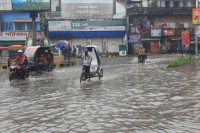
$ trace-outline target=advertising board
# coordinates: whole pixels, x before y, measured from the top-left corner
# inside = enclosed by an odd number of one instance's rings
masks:
[[[193,8],[192,11],[192,24],[200,24],[200,8]]]
[[[49,31],[125,31],[125,22],[123,21],[49,21],[48,25],[49,27]]]
[[[95,19],[112,18],[114,13],[114,0],[78,0],[62,0],[61,8],[62,10],[61,14],[61,18],[66,19],[66,18],[71,19]]]
[[[190,36],[189,31],[182,31],[181,33],[182,41],[182,45],[190,45]]]
[[[12,6],[12,10],[15,11],[47,11],[51,10],[51,0],[12,0],[11,2]]]
[[[12,0],[2,0],[4,1],[0,0],[0,11],[11,11],[12,10],[11,1]]]
[[[158,29],[151,29],[151,37],[161,37],[161,28],[156,28]]]

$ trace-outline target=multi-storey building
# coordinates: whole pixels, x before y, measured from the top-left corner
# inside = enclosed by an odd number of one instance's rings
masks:
[[[192,8],[196,8],[196,0],[128,0],[127,3],[128,28],[128,39],[129,53],[134,54],[139,45],[143,45],[148,53],[153,54],[163,53],[170,52],[176,52],[177,45],[181,43],[181,31],[189,31],[191,42],[192,43],[194,39],[194,25],[192,25]]]
[[[48,30],[48,36],[51,43],[55,43],[59,40],[66,40],[70,41],[74,45],[78,45],[85,46],[91,44],[98,46],[100,52],[119,52],[119,45],[122,45],[124,42],[125,30],[126,32],[125,25],[125,10],[126,12],[125,4],[126,6],[125,0],[86,0],[88,1],[80,0],[52,0],[51,13],[47,16],[49,17]]]
[[[22,12],[11,12],[5,11],[7,12],[2,12],[1,20],[1,24],[0,41],[0,45],[6,46],[9,45],[20,44],[24,45],[28,36],[32,36],[33,29],[32,24],[32,20],[30,17],[30,13]],[[39,18],[37,18],[36,22],[36,31],[39,32],[40,30],[40,23]]]
[[[0,46],[5,46],[17,44],[25,44],[25,43],[27,36],[31,35],[33,31],[32,20],[32,19],[29,12],[16,12],[12,11],[12,5],[11,0],[3,0],[5,1],[0,1]],[[36,19],[36,31],[39,32],[40,30],[40,19],[39,14],[38,17]]]

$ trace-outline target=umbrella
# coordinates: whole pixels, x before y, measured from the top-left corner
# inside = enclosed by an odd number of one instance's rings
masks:
[[[61,49],[63,47],[67,45],[66,42],[67,41],[62,40],[58,41],[55,45],[56,47]]]

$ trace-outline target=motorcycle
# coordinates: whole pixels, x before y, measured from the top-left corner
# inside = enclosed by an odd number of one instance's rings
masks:
[[[22,65],[17,62],[12,62],[10,66],[9,79],[10,83],[11,82],[15,80],[24,80],[29,77],[29,68],[27,67],[26,66],[25,70],[23,70]]]
[[[138,55],[138,64],[140,63],[144,64],[142,63],[145,63],[146,58],[147,60],[147,55],[145,54],[143,55]]]

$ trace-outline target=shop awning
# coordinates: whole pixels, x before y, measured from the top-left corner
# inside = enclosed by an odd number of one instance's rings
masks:
[[[19,44],[22,45],[20,44],[25,44],[25,41],[0,41],[0,46],[7,46]]]
[[[125,35],[125,31],[61,31],[63,32],[59,31],[53,31],[55,32],[50,32],[48,33],[48,37],[52,39],[55,38],[66,38],[64,39],[69,38],[103,38],[101,37],[105,38],[114,37],[112,38],[117,37],[124,37]]]

